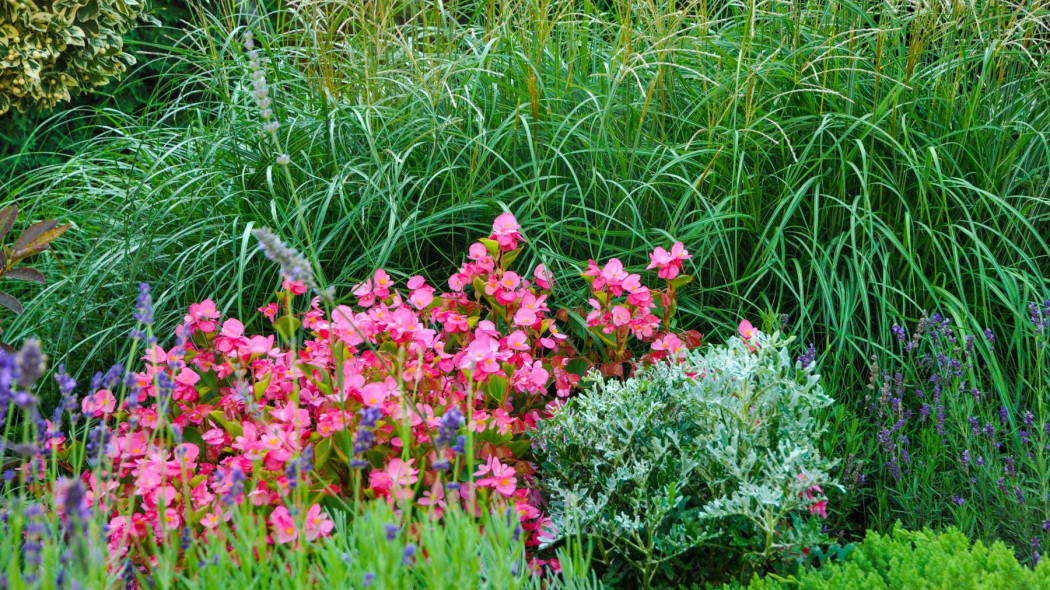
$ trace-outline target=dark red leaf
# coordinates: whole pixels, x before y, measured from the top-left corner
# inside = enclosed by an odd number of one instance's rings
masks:
[[[0,305],[9,309],[17,315],[21,315],[23,312],[23,307],[14,297],[4,292],[0,292]]]
[[[19,211],[17,205],[12,205],[0,211],[0,246],[13,225]]]
[[[47,283],[45,276],[38,270],[31,268],[23,268],[15,268],[2,275],[4,278],[29,282],[33,282],[43,284]]]

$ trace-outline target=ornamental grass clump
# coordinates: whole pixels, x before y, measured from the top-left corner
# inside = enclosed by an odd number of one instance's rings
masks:
[[[811,357],[792,360],[788,352],[789,339],[760,332],[743,322],[740,336],[702,352],[684,351],[640,371],[625,381],[590,376],[585,390],[538,424],[534,437],[541,462],[541,486],[549,501],[552,522],[561,535],[579,534],[593,543],[596,563],[603,567],[606,580],[650,587],[657,581],[675,583],[749,576],[823,542],[822,521],[827,509],[826,489],[839,486],[827,473],[833,462],[821,456],[816,445],[824,429],[821,414],[833,402],[823,391]]]

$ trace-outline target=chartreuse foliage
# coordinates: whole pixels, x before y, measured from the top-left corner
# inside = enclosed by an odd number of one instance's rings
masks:
[[[81,2],[66,0],[4,0],[0,5],[0,116],[12,108],[22,111],[33,108],[51,108],[58,102],[70,100],[72,95],[104,85],[121,76],[135,59],[123,49],[123,35],[133,28],[146,9],[146,2],[139,0],[88,0]]]
[[[625,381],[595,379],[592,386],[539,423],[534,444],[541,461],[541,483],[550,502],[553,524],[563,534],[584,536],[595,544],[595,561],[602,566],[607,580],[648,587],[655,582],[723,581],[775,563],[787,554],[824,542],[820,520],[812,515],[825,513],[824,487],[837,485],[827,474],[832,462],[820,456],[815,445],[823,430],[820,411],[832,402],[823,392],[811,362],[794,361],[779,333],[769,336],[749,330],[748,337],[734,337],[725,345],[686,353],[681,364],[656,364]]]
[[[752,590],[893,590],[897,589],[920,590],[1033,590],[1050,588],[1050,567],[1044,562],[1032,570],[1019,563],[1010,549],[998,541],[990,546],[978,541],[972,544],[958,529],[950,528],[940,534],[929,530],[908,531],[898,525],[889,535],[872,532],[842,562],[834,561],[819,569],[808,569],[793,578],[754,578],[747,587]]]

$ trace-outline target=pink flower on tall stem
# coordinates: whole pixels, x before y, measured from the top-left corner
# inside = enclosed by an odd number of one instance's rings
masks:
[[[327,513],[322,512],[319,504],[313,504],[308,510],[306,514],[305,529],[305,535],[307,539],[312,541],[321,536],[326,536],[330,533],[334,526],[333,521],[328,517]]]
[[[502,464],[497,457],[491,456],[486,464],[481,466],[475,474],[475,476],[488,475],[490,476],[477,481],[478,487],[488,487],[492,488],[505,497],[510,497],[516,489],[517,478],[516,473],[513,468]]]
[[[518,245],[518,241],[522,239],[520,232],[520,226],[512,213],[503,213],[494,220],[493,227],[493,232],[490,237],[498,243],[502,251],[510,251],[516,249]]]
[[[668,280],[672,280],[677,277],[682,268],[682,261],[692,257],[685,248],[683,243],[679,241],[674,244],[670,252],[661,247],[656,247],[654,251],[650,254],[650,263],[646,269],[659,268],[658,277]]]
[[[114,395],[109,389],[101,389],[87,396],[82,401],[82,410],[84,415],[92,417],[99,417],[110,414],[114,411],[116,402]]]
[[[276,541],[281,544],[292,542],[298,537],[298,531],[294,520],[285,506],[279,506],[271,513],[270,520],[271,527]]]

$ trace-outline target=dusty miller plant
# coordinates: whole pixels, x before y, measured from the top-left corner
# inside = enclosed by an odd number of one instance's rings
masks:
[[[777,564],[783,558],[825,541],[820,518],[826,511],[825,488],[838,485],[827,473],[833,462],[821,456],[816,443],[825,429],[821,416],[832,401],[824,392],[810,359],[793,360],[788,351],[789,340],[756,332],[749,339],[733,338],[725,345],[687,353],[680,364],[657,363],[625,381],[589,376],[589,387],[537,426],[536,447],[544,466],[542,479],[557,535],[580,535],[590,540],[608,582],[630,581],[648,588],[656,582],[718,581],[728,575],[742,577]]]

